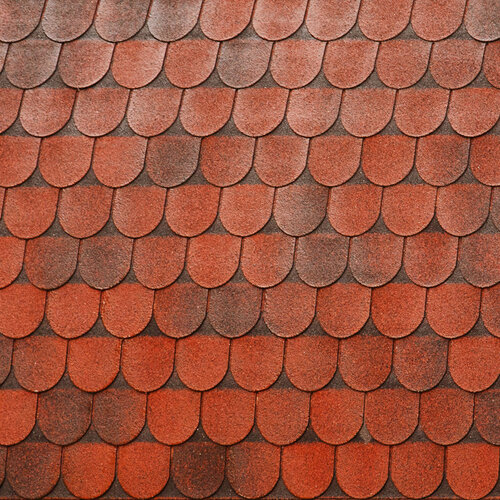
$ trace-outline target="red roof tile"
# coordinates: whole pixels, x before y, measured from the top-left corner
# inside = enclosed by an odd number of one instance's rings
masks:
[[[148,26],[152,34],[157,38],[164,41],[171,41],[179,39],[188,34],[197,22],[202,2],[202,0],[154,0],[151,4],[148,20]]]
[[[444,3],[438,3],[431,0],[415,0],[412,13],[411,24],[416,34],[423,39],[433,41],[444,39],[458,29],[462,21],[466,0],[454,0]]]
[[[395,36],[401,32],[408,25],[412,4],[411,0],[404,0],[400,2],[396,2],[393,0],[368,0],[361,3],[358,20],[359,26],[362,32],[369,38],[373,40],[386,40]],[[386,14],[389,9],[392,14],[389,20],[386,18]]]
[[[275,40],[280,40],[289,37],[299,28],[303,21],[307,2],[304,0],[294,0],[287,2],[280,0],[276,1],[268,0],[257,0],[253,16],[253,26],[258,35],[264,39]]]
[[[225,40],[233,38],[243,31],[245,27],[249,24],[253,9],[253,0],[209,0],[204,3],[200,19],[200,25],[205,35],[209,38],[216,40]]]
[[[313,0],[309,2],[306,18],[306,25],[311,34],[316,38],[323,40],[332,40],[340,37],[344,35],[354,26],[358,12],[360,0],[343,0],[339,2],[323,2],[320,0]]]

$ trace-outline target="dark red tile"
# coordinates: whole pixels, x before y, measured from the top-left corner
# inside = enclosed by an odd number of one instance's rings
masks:
[[[356,283],[337,283],[318,291],[317,302],[317,313],[318,319],[321,325],[327,333],[335,337],[341,338],[348,337],[356,333],[361,329],[368,319],[370,314],[370,309],[371,293],[370,289]]]
[[[269,133],[273,130],[280,124],[284,117],[288,94],[288,90],[278,87],[272,87],[270,88],[257,88],[241,89],[237,91],[233,114],[233,119],[236,126],[243,134],[250,136],[263,136]]]
[[[459,265],[463,275],[468,282],[475,286],[484,287],[495,285],[500,279],[500,263],[497,257],[500,251],[500,236],[497,232],[496,234],[474,234],[462,239],[458,259]]]
[[[60,475],[61,453],[61,447],[48,443],[42,443],[24,442],[10,448],[8,454],[6,470],[6,476],[15,492],[21,497],[26,498],[40,498],[46,495],[55,487]]]
[[[498,188],[494,188],[492,191],[491,203],[490,208],[491,217],[496,227],[500,229],[500,191]]]
[[[416,0],[413,7],[411,21],[412,27],[417,35],[421,38],[432,41],[439,40],[447,37],[457,30],[462,21],[466,0],[454,0],[444,3],[438,3],[431,0]]]
[[[463,498],[475,499],[482,498],[489,494],[494,487],[498,480],[499,451],[497,447],[484,443],[461,443],[447,448],[446,461],[446,476],[448,483],[453,491],[458,495]]]
[[[178,340],[176,346],[176,353],[175,364],[177,372],[180,378],[186,386],[194,390],[201,391],[205,391],[214,387],[223,379],[228,368],[228,364],[230,341],[227,339],[218,335],[192,335],[192,336]]]
[[[114,336],[124,338],[132,337],[138,334],[144,330],[148,324],[151,318],[153,306],[154,292],[138,283],[122,283],[102,293],[101,306],[100,312],[103,323],[106,329]]]
[[[292,384],[299,389],[312,392],[317,390],[328,384],[333,377],[337,367],[337,362],[338,340],[327,336],[313,336],[305,334],[287,340],[286,346],[285,367],[287,375]]]
[[[87,392],[97,392],[102,390],[109,386],[116,376],[119,370],[121,347],[121,341],[115,338],[103,337],[82,337],[69,342],[67,369],[72,382],[79,388]]]
[[[0,138],[0,185],[6,187],[14,186],[23,182],[30,177],[36,167],[40,143],[40,139],[29,137],[7,136],[3,134]]]
[[[167,237],[147,237],[136,240],[133,253],[133,269],[138,280],[145,286],[155,289],[163,288],[173,283],[181,273],[184,267],[186,248],[187,243],[185,238],[174,236]]]
[[[278,378],[282,370],[284,347],[284,343],[283,339],[273,336],[265,336],[249,334],[231,341],[230,365],[231,372],[236,382],[243,388],[252,391],[257,391],[266,389],[272,385]]]
[[[121,445],[129,442],[137,437],[145,423],[146,411],[146,395],[129,389],[107,389],[94,395],[92,422],[97,432],[102,439],[110,444]]]
[[[13,284],[0,290],[0,333],[11,338],[20,338],[25,337],[34,331],[42,321],[44,313],[46,292],[41,290],[28,283],[26,284]]]
[[[224,479],[225,453],[225,447],[209,442],[189,442],[174,448],[172,456],[172,476],[175,484],[181,493],[192,498],[204,498],[212,495],[218,490]]]
[[[368,286],[380,286],[390,281],[398,272],[402,264],[403,238],[389,233],[369,233],[352,239],[351,244],[349,262],[350,268],[354,276],[359,283]]]
[[[53,443],[64,446],[76,442],[85,434],[91,423],[92,399],[92,395],[84,392],[74,387],[64,389],[56,388],[40,394],[38,402],[37,417],[37,423],[46,438]]]
[[[380,80],[386,85],[390,87],[399,89],[412,86],[420,80],[426,71],[429,59],[431,47],[430,43],[420,40],[391,40],[381,43],[378,51],[376,68]]]
[[[61,287],[49,292],[47,298],[46,316],[53,331],[63,338],[74,338],[82,335],[91,329],[98,317],[100,300],[100,292],[83,283],[69,283]]]
[[[280,448],[264,441],[264,442],[246,441],[227,448],[226,465],[226,476],[231,485],[238,494],[246,498],[258,498],[270,493],[276,484],[279,478],[280,466]]]
[[[363,171],[368,179],[373,183],[384,186],[396,184],[405,178],[411,170],[414,162],[416,147],[416,140],[404,135],[377,135],[363,139],[363,147],[361,160]],[[441,136],[428,136],[431,137],[443,137]]]
[[[105,135],[115,129],[123,119],[128,98],[129,92],[126,88],[115,88],[96,87],[88,89],[79,90],[77,97],[73,116],[75,125],[81,133],[92,137]]]
[[[172,41],[184,37],[195,25],[198,19],[202,0],[154,0],[151,5],[148,20],[148,26],[151,33],[157,38],[164,41]]]
[[[447,361],[448,345],[447,341],[436,335],[420,335],[414,334],[405,338],[397,340],[394,345],[393,366],[395,374],[401,384],[408,389],[412,391],[426,391],[436,386],[444,376],[447,366]]]
[[[2,116],[0,119],[0,132],[7,130],[14,122],[18,115],[20,105],[23,92],[21,89],[11,88],[2,88],[0,91],[0,104],[3,111]]]
[[[113,56],[113,61],[111,67],[112,73],[116,82],[122,86],[134,89],[145,86],[157,77],[161,70],[164,60],[166,49],[166,44],[152,40],[132,40],[116,44]]]
[[[148,498],[153,497],[159,494],[169,479],[170,467],[170,448],[159,443],[149,442],[134,442],[118,448],[117,465],[117,477],[121,485],[125,492],[135,498]]]
[[[133,240],[119,236],[96,236],[81,241],[79,260],[79,270],[81,275],[85,282],[94,288],[101,289],[108,289],[118,284],[126,275],[130,268],[131,261]]]
[[[401,388],[395,389],[379,389],[366,394],[365,409],[365,424],[372,437],[383,444],[392,445],[401,443],[407,440],[409,436],[413,433],[418,423],[419,411],[419,396],[417,393]]]
[[[101,496],[110,488],[115,476],[116,448],[107,444],[98,442],[88,442],[84,443],[77,443],[63,449],[61,470],[64,482],[69,491],[78,498],[96,498]]]
[[[241,267],[244,274],[248,281],[254,285],[263,288],[271,287],[283,281],[288,274],[292,266],[295,243],[294,238],[281,234],[260,234],[244,238],[241,254]]]
[[[45,82],[55,71],[60,50],[60,44],[51,41],[47,39],[27,39],[11,44],[5,64],[5,70],[7,78],[14,86],[25,89],[33,88],[38,86]]]
[[[110,67],[114,44],[106,42],[100,39],[80,39],[64,44],[61,50],[58,66],[58,71],[64,83],[69,86],[80,89],[88,87],[96,83],[102,79]]]
[[[145,87],[131,92],[129,103],[127,110],[127,119],[129,124],[133,131],[140,135],[148,137],[161,134],[171,126],[177,117],[182,93],[181,89],[173,88],[149,87]]]
[[[16,41],[26,37],[35,29],[39,22],[42,12],[44,4],[43,0],[28,0],[22,4],[8,0],[1,0],[0,35],[1,41]],[[14,18],[17,22],[11,22]]]
[[[283,448],[282,463],[282,474],[283,480],[289,491],[294,495],[300,498],[312,498],[321,495],[328,487],[333,479],[334,465],[334,447],[324,443],[318,442],[312,442],[310,443],[296,443]]]
[[[500,392],[496,389],[491,389],[476,395],[475,401],[474,418],[475,425],[482,437],[491,444],[500,444],[500,423],[497,417],[500,410]]]
[[[253,26],[258,35],[264,39],[273,40],[278,40],[286,38],[292,34],[299,28],[303,21],[307,2],[304,0],[293,0],[286,2],[279,0],[278,2],[270,0],[257,0],[254,11],[253,18]]]
[[[445,449],[431,442],[406,442],[392,448],[391,453],[391,478],[394,484],[401,494],[411,498],[421,498],[433,494],[442,481],[444,469]]]
[[[171,83],[177,87],[186,88],[197,86],[207,79],[214,69],[219,46],[219,43],[213,41],[208,39],[185,39],[170,43],[165,62],[165,73]]]
[[[496,17],[495,3],[490,0],[474,0],[467,8],[464,21],[466,29],[471,36],[480,41],[492,41],[498,38],[499,34],[498,27],[495,21]]]
[[[498,41],[496,42],[487,43],[484,54],[483,67],[483,71],[486,77],[490,84],[498,88],[500,87],[500,44]]]
[[[415,137],[420,137],[429,134],[437,129],[445,119],[449,100],[449,91],[441,88],[408,88],[398,92],[394,114],[395,121],[400,130],[407,135]]]
[[[268,41],[257,38],[235,38],[222,43],[220,50],[217,65],[217,71],[222,81],[227,85],[234,88],[241,88],[250,86],[260,80],[265,73],[268,67],[271,55],[272,43]]]
[[[231,445],[241,441],[248,435],[254,424],[255,402],[256,397],[254,393],[245,391],[241,389],[214,389],[204,393],[202,398],[201,413],[201,420],[204,430],[209,438],[216,443],[224,445]]]
[[[187,440],[194,432],[198,426],[200,414],[201,393],[185,389],[163,389],[154,392],[148,396],[147,415],[148,426],[152,434],[158,441],[168,444],[180,444]]]
[[[14,341],[2,335],[0,338],[0,383],[3,383],[9,374],[11,370],[12,353],[13,349]]]
[[[500,300],[500,286],[496,284],[496,286],[489,288],[483,290],[481,304],[481,316],[484,324],[489,331],[489,332],[498,337],[500,337],[500,311],[497,305]]]
[[[181,110],[180,111],[180,120],[186,131],[191,134],[197,136],[208,136],[220,130],[227,122],[231,115],[235,93],[233,89],[225,88],[200,87],[193,89],[189,89],[184,92]]]
[[[12,234],[20,238],[33,238],[42,234],[48,229],[54,220],[59,190],[51,187],[16,187],[8,190],[5,197],[3,218],[7,227]]]
[[[309,326],[313,319],[315,314],[316,296],[316,289],[301,283],[284,282],[266,290],[264,293],[263,312],[263,317],[269,329],[275,334],[281,337],[292,337],[301,333]]]
[[[9,236],[0,237],[0,289],[12,283],[21,271],[25,252],[25,243],[23,240]]]
[[[113,220],[116,227],[120,232],[126,236],[133,238],[137,238],[147,235],[157,227],[163,217],[165,207],[166,189],[156,186],[126,186],[118,189],[114,192],[113,207]]]
[[[286,445],[294,442],[305,432],[309,418],[310,394],[294,389],[271,389],[258,393],[256,411],[256,420],[260,431],[266,440],[277,445]]]
[[[37,394],[20,389],[3,389],[0,392],[0,444],[9,446],[18,443],[26,438],[31,431],[35,423],[35,417],[37,402]]]
[[[209,38],[216,40],[225,40],[233,38],[243,31],[250,21],[253,9],[253,0],[208,0],[203,4],[203,8],[200,19],[200,26],[205,35]]]
[[[376,443],[365,443],[353,442],[338,447],[336,451],[336,476],[339,486],[346,494],[355,498],[365,498],[372,497],[380,491],[387,480],[389,463],[389,447]]]
[[[172,372],[173,368],[175,341],[171,338],[142,335],[128,340],[123,343],[122,348],[121,368],[124,376],[129,385],[136,390],[146,392],[158,389],[168,380]]]
[[[140,29],[144,25],[148,11],[149,3],[138,0],[102,0],[99,4],[95,20],[95,27],[100,36],[105,39],[114,42],[121,41],[129,38],[136,34]]]
[[[164,289],[157,291],[155,295],[154,310],[154,316],[160,330],[167,335],[176,338],[185,337],[195,331],[201,324],[204,319],[206,314],[208,291],[194,283],[176,283]]]
[[[66,42],[77,38],[85,32],[90,26],[93,20],[97,4],[97,0],[89,0],[91,1],[79,0],[69,3],[62,0],[50,0],[46,5],[43,15],[42,24],[43,29],[46,35],[53,40],[60,42]]]
[[[500,174],[496,166],[496,162],[500,149],[500,141],[496,135],[484,135],[471,140],[470,159],[470,168],[476,178],[481,182],[488,185],[500,185]]]
[[[321,0],[313,0],[309,3],[306,18],[306,24],[309,31],[314,37],[323,40],[332,40],[340,37],[347,33],[355,24],[359,8],[360,0],[343,0],[339,2],[324,2]]]
[[[468,432],[472,424],[473,416],[473,395],[458,388],[436,388],[421,394],[420,407],[420,425],[428,438],[438,444],[448,445],[460,441]]]
[[[56,336],[44,337],[46,336],[31,336],[26,338],[17,340],[14,346],[12,364],[15,376],[20,385],[26,389],[35,392],[45,391],[55,386],[64,373],[66,366],[67,341]]]
[[[239,337],[250,331],[256,325],[261,313],[262,291],[258,288],[248,283],[244,282],[242,283],[228,283],[220,287],[210,291],[210,298],[208,304],[208,317],[211,324],[215,329],[220,334],[230,338]]]

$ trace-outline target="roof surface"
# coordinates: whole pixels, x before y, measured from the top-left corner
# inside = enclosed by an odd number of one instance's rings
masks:
[[[0,0],[0,351],[0,497],[111,498],[255,497],[404,498],[499,498],[500,372],[500,172],[500,3],[496,0],[325,0],[9,0]]]

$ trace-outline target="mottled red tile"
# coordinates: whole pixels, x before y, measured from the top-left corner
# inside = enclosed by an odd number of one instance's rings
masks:
[[[403,243],[403,238],[389,233],[370,233],[353,238],[351,242],[349,261],[349,265],[352,272],[357,281],[362,284],[368,286],[380,286],[388,282],[396,275],[400,268],[402,263]]]
[[[280,463],[280,448],[264,441],[262,442],[245,441],[230,447],[227,450],[226,463],[226,476],[231,485],[238,494],[246,498],[258,498],[270,493],[279,479]]]
[[[47,36],[53,40],[60,42],[70,41],[77,38],[85,32],[90,26],[93,20],[97,4],[97,0],[89,0],[91,1],[80,0],[69,2],[62,0],[51,0],[47,2],[43,15],[42,26],[44,31]]]
[[[408,88],[398,92],[394,114],[395,121],[400,130],[407,135],[415,137],[420,137],[429,134],[438,128],[443,121],[446,115],[449,98],[449,91],[441,88]]]
[[[358,20],[359,26],[362,32],[370,39],[380,41],[392,38],[404,30],[409,21],[412,4],[412,0],[405,0],[400,2],[396,2],[392,0],[369,0],[361,3]],[[386,18],[389,10],[391,13],[390,19]]]
[[[228,368],[228,362],[230,341],[227,339],[218,335],[214,336],[210,335],[193,335],[177,341],[175,364],[178,375],[187,387],[199,391],[205,391],[214,387],[222,380]]]
[[[37,402],[37,395],[31,392],[20,389],[3,389],[0,392],[0,444],[9,446],[17,443],[26,438],[31,431],[35,423],[35,417]]]
[[[8,454],[6,470],[6,476],[15,492],[22,498],[40,498],[46,495],[55,487],[60,475],[61,453],[61,447],[48,443],[42,443],[24,442],[10,448]]]
[[[496,89],[490,88],[475,88],[469,87],[464,89],[460,89],[452,91],[448,113],[448,118],[451,125],[456,132],[467,137],[475,137],[483,134],[492,128],[498,120],[500,115],[500,98]]]
[[[165,187],[172,187],[181,184],[189,178],[195,171],[197,166],[200,149],[200,139],[188,136],[166,136],[153,137],[149,142],[146,157],[146,169],[149,176],[155,183]]]
[[[165,62],[165,73],[171,83],[177,87],[186,88],[194,87],[205,81],[210,75],[214,69],[219,46],[219,43],[213,41],[208,39],[185,39],[171,43],[168,50]]]
[[[257,391],[267,389],[276,381],[282,370],[284,347],[284,343],[283,339],[273,336],[265,336],[249,334],[231,341],[230,369],[233,376],[236,381],[242,388],[253,391]]]
[[[114,42],[122,41],[131,37],[137,33],[144,24],[147,16],[149,6],[149,2],[144,2],[140,0],[100,0],[95,19],[95,27],[100,36],[105,39]]]
[[[474,234],[462,239],[458,258],[459,266],[465,279],[474,286],[482,287],[486,287],[494,285],[500,280],[500,263],[498,257],[500,250],[500,236],[497,232],[493,234]]]
[[[131,261],[133,240],[119,236],[96,236],[81,241],[79,257],[79,270],[81,275],[85,282],[94,288],[101,289],[105,289],[113,287],[123,280],[130,268]]]
[[[126,493],[136,498],[149,498],[158,495],[164,487],[168,480],[170,471],[170,448],[162,444],[153,442],[136,442],[138,441],[119,447],[117,459],[117,477],[122,487]]]
[[[436,388],[421,394],[420,407],[420,425],[428,438],[438,444],[448,445],[460,441],[467,433],[472,425],[473,415],[473,395],[458,388]]]
[[[168,336],[176,338],[185,337],[195,331],[201,324],[206,314],[208,291],[194,283],[175,283],[167,288],[157,291],[155,295],[154,310],[154,316],[160,330]]]
[[[14,186],[23,182],[30,177],[36,167],[40,143],[40,139],[30,137],[8,136],[2,135],[0,138],[0,185],[6,187]]]
[[[8,42],[19,40],[26,37],[35,29],[39,22],[42,12],[44,4],[44,0],[28,0],[20,4],[14,0],[2,0],[0,4],[2,13],[0,19],[0,40]],[[11,21],[15,18],[15,22]]]
[[[55,388],[39,395],[37,413],[37,423],[46,438],[53,443],[60,445],[66,445],[71,444],[79,440],[85,433],[89,427],[91,422],[92,400],[92,395],[84,392],[74,387],[69,388]]]
[[[75,386],[87,392],[97,392],[102,390],[109,386],[116,376],[119,370],[121,346],[121,341],[111,337],[82,337],[80,338],[71,340],[69,344],[67,368],[70,377]]]
[[[500,87],[500,42],[495,42],[487,43],[484,54],[483,67],[483,71],[486,77],[490,84],[498,88]]]
[[[406,239],[406,244],[404,258],[404,267],[408,276],[415,284],[428,287],[438,285],[447,279],[452,273],[456,266],[458,245],[458,238],[452,236],[445,233],[438,233],[430,232],[415,235]]]
[[[205,35],[209,38],[216,40],[225,40],[233,38],[243,31],[249,23],[252,15],[254,0],[209,0],[204,3],[200,18],[200,26]]]
[[[488,185],[500,185],[500,174],[498,169],[496,160],[500,151],[500,139],[495,135],[484,135],[471,140],[470,157],[470,168],[475,177],[481,182]]]
[[[104,494],[110,487],[115,477],[116,447],[107,444],[98,442],[87,442],[83,443],[76,443],[63,449],[61,470],[63,479],[66,486],[71,493],[77,497],[82,498],[97,498]]]
[[[23,93],[21,89],[11,88],[2,88],[0,91],[0,105],[3,111],[2,116],[0,119],[0,132],[7,130],[14,122],[18,115],[21,100]]]
[[[49,292],[47,296],[47,301],[46,316],[53,331],[60,336],[66,338],[74,338],[82,335],[91,329],[98,317],[100,300],[100,292],[83,283],[69,283],[59,288]]]
[[[227,85],[234,88],[241,88],[250,86],[260,80],[265,73],[268,67],[271,55],[272,43],[268,41],[257,38],[235,38],[222,43],[219,54],[217,64],[217,71],[222,81]]]
[[[500,410],[500,392],[496,389],[491,389],[476,395],[475,400],[474,419],[475,425],[482,437],[491,444],[500,444],[500,423],[497,417]]]
[[[11,364],[13,347],[14,343],[13,339],[10,339],[2,335],[0,338],[0,383],[3,383],[9,374],[11,370]]]
[[[399,89],[412,86],[420,80],[426,71],[429,59],[431,47],[430,43],[420,40],[391,40],[381,43],[378,51],[376,68],[380,80],[386,85],[390,87]]]
[[[98,39],[80,39],[64,44],[61,50],[58,66],[58,72],[65,84],[79,89],[91,86],[101,80],[109,69],[113,52],[114,44]]]
[[[155,438],[162,443],[171,444],[179,444],[184,442],[193,434],[199,424],[201,393],[185,389],[161,389],[148,395],[147,415],[148,427]]]
[[[484,289],[482,293],[481,308],[481,317],[484,324],[489,331],[495,336],[500,337],[500,311],[497,305],[500,301],[500,286],[497,285],[493,287]]]
[[[26,284],[13,284],[0,290],[0,333],[11,338],[21,338],[26,336],[33,332],[39,325],[43,319],[45,304],[46,292],[39,289],[28,283]]]
[[[231,445],[241,441],[248,435],[254,424],[255,402],[255,394],[241,389],[214,389],[204,393],[202,398],[201,413],[201,420],[204,430],[209,438],[216,443],[224,445]]]
[[[155,390],[162,386],[169,378],[173,369],[175,342],[172,338],[142,335],[128,340],[123,343],[122,348],[121,368],[125,378],[129,384],[136,390],[146,392]]]
[[[309,31],[314,37],[323,40],[332,40],[340,37],[346,34],[355,24],[360,3],[360,0],[342,0],[338,2],[332,1],[313,0],[309,3],[306,18],[306,24]]]
[[[401,494],[411,498],[422,498],[434,493],[442,481],[444,469],[445,449],[431,442],[406,442],[392,448],[391,453],[391,478],[394,484]]]
[[[55,71],[60,50],[60,44],[51,41],[47,39],[26,39],[10,45],[4,68],[8,79],[14,86],[25,89],[33,88],[38,86],[45,82]]]
[[[22,269],[25,250],[25,243],[23,240],[9,236],[0,237],[0,289],[10,284],[18,276]]]
[[[461,443],[447,448],[446,461],[446,476],[448,483],[453,491],[462,498],[475,499],[483,498],[491,492],[498,480],[499,451],[497,447],[484,443]]]
[[[172,41],[184,37],[195,25],[198,19],[202,0],[154,0],[151,4],[148,20],[148,26],[151,33],[157,38],[164,41]]]
[[[123,235],[133,238],[137,238],[147,235],[157,227],[163,217],[165,205],[166,193],[166,189],[156,186],[127,186],[117,189],[114,194],[113,205],[113,220],[116,227]]]
[[[46,231],[50,226],[54,220],[59,190],[51,187],[14,187],[7,191],[5,197],[3,218],[7,227],[12,234],[20,238],[32,238],[38,236]]]
[[[227,337],[239,337],[250,331],[254,327],[258,320],[261,313],[262,291],[258,288],[248,283],[245,282],[241,283],[228,283],[220,287],[210,291],[210,299],[208,303],[208,317],[211,324],[218,333]]]
[[[271,0],[257,0],[254,10],[253,19],[253,26],[258,35],[264,39],[273,40],[280,40],[288,37],[292,34],[299,28],[303,21],[307,2],[304,0],[292,0],[286,2],[282,0],[275,1]]]
[[[271,388],[261,392],[257,395],[256,420],[260,431],[266,440],[277,445],[286,445],[294,442],[305,432],[309,418],[309,414],[310,398],[309,394],[295,389],[275,389]]]
[[[278,87],[273,87],[269,88],[257,88],[241,89],[237,91],[233,114],[233,119],[236,126],[243,134],[250,136],[262,136],[268,134],[280,124],[284,117],[288,94],[288,90]]]
[[[336,451],[336,476],[339,486],[346,494],[355,498],[367,498],[375,495],[381,490],[387,479],[389,464],[389,447],[376,443],[365,443],[353,442],[338,447]]]
[[[100,311],[102,320],[105,327],[111,334],[117,337],[124,338],[132,337],[140,333],[145,329],[151,318],[153,306],[154,292],[138,283],[122,283],[102,293],[101,306]]]
[[[291,269],[293,262],[293,255],[295,244],[294,238],[281,234],[264,234],[261,233],[244,239],[241,254],[241,265],[243,273],[249,282],[259,287],[265,288],[273,286],[283,281]]]
[[[452,0],[448,2],[435,2],[432,0],[416,0],[413,6],[411,22],[412,27],[417,35],[421,38],[431,41],[440,40],[447,37],[457,30],[462,21],[466,0]]]
[[[175,447],[172,454],[172,476],[175,483],[180,492],[188,497],[195,498],[204,498],[212,495],[218,490],[224,479],[225,453],[225,447],[209,442],[190,442]]]
[[[26,338],[17,340],[14,346],[12,364],[16,378],[20,385],[24,388],[33,392],[39,392],[47,390],[53,387],[60,379],[65,371],[66,361],[67,341],[56,336],[31,336]]]
[[[473,0],[467,7],[464,20],[465,26],[469,34],[476,39],[482,41],[492,41],[499,38],[500,34],[496,20],[496,6],[494,1],[490,0]]]
[[[392,117],[395,97],[395,91],[387,88],[363,88],[359,89],[350,89],[345,92],[340,114],[342,122],[346,130],[351,134],[358,137],[366,137],[374,135],[382,130],[389,122]]]

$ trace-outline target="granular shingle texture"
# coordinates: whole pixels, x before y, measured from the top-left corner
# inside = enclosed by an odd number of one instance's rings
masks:
[[[416,498],[457,499],[499,498],[500,415],[500,2],[491,0],[0,0],[0,441],[0,498],[239,498]]]

